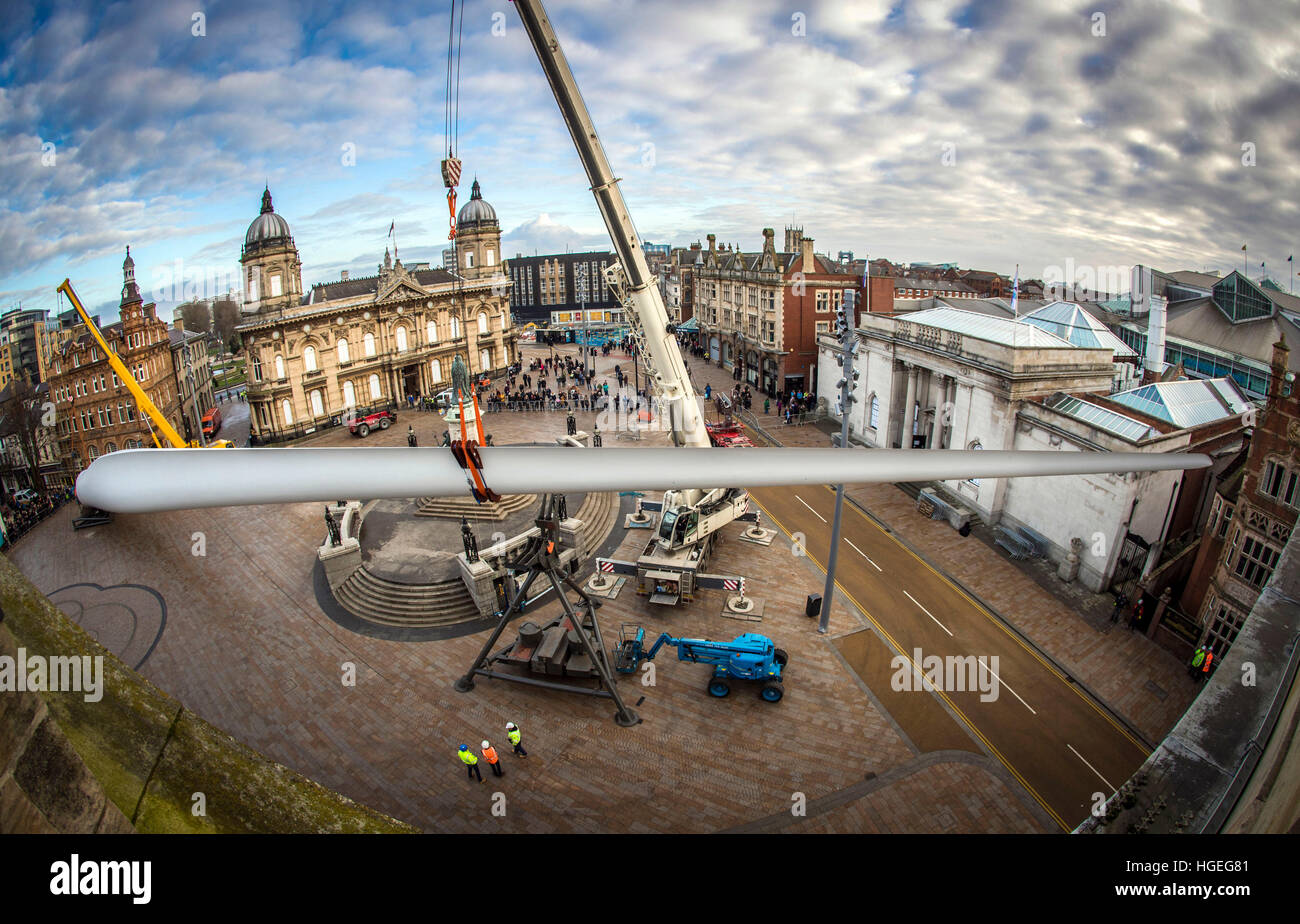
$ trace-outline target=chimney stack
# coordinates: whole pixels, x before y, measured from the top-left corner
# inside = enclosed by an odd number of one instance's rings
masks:
[[[1167,300],[1163,297],[1145,292],[1145,299],[1149,305],[1148,326],[1148,337],[1145,360],[1146,368],[1144,384],[1159,380],[1166,368],[1165,355],[1165,329]]]
[[[349,281],[349,270],[341,270],[341,281]]]
[[[708,247],[709,252],[712,253],[715,251],[716,241],[716,235],[712,233],[707,235]]]
[[[805,274],[815,272],[814,243],[814,239],[800,235],[800,243],[802,259],[802,267]]]

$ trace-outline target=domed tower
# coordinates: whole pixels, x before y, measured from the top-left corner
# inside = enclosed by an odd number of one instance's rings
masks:
[[[490,277],[501,273],[500,260],[500,227],[494,208],[482,198],[479,182],[475,179],[472,185],[471,198],[460,210],[457,217],[456,246],[459,274],[469,280]]]
[[[301,297],[301,266],[299,256],[287,222],[274,211],[268,187],[263,193],[261,212],[248,228],[240,260],[243,270],[244,302],[242,313],[249,314],[281,310],[297,304]]]

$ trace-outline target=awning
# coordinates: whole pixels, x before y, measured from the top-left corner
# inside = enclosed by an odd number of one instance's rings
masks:
[[[675,327],[678,332],[686,332],[690,333],[699,331],[699,323],[697,317],[693,317]]]

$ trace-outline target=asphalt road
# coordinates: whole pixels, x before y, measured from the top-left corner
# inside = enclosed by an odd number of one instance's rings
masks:
[[[941,679],[946,688],[930,694],[920,689],[916,696],[938,695],[951,707],[965,727],[1005,766],[1064,830],[1070,830],[1088,817],[1097,792],[1108,798],[1145,760],[1148,750],[1094,701],[953,584],[918,558],[849,502],[844,503],[835,605],[841,606],[846,593],[885,638],[895,656],[902,653],[924,673],[928,656],[983,659],[982,663],[963,661]],[[764,513],[788,534],[803,533],[806,553],[825,571],[834,507],[834,491],[826,487],[753,489],[750,493]],[[914,674],[908,676],[913,689],[924,686]],[[905,730],[907,719],[896,716]]]

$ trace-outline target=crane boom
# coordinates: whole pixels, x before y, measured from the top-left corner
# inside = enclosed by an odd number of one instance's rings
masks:
[[[647,367],[669,418],[674,444],[701,447],[710,445],[702,417],[660,293],[654,283],[626,205],[599,138],[556,35],[540,0],[516,0],[515,4],[572,137],[613,244],[626,284],[626,304],[640,329]]]
[[[186,448],[190,446],[171,425],[136,381],[124,363],[110,347],[73,290],[68,278],[56,290],[65,294],[96,342],[107,358],[112,369],[132,394],[140,411],[146,415],[174,448]]]

